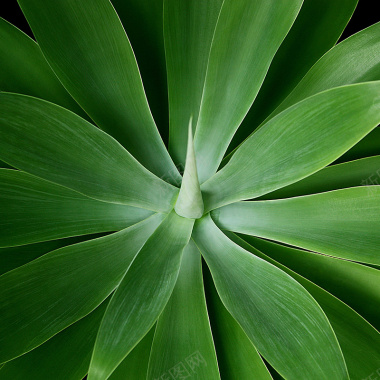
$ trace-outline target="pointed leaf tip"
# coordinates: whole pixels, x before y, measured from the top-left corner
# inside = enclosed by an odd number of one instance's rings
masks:
[[[175,207],[176,213],[182,217],[194,219],[200,218],[203,214],[204,208],[197,171],[196,161],[193,142],[192,123],[192,115],[189,122],[188,137],[187,151],[185,167],[182,183],[178,198]]]

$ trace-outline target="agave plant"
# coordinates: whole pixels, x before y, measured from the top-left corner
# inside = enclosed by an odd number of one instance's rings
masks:
[[[55,0],[18,0],[37,42],[4,20],[0,19],[0,158],[3,162],[0,172],[0,364],[0,379],[137,379],[263,380],[273,378],[322,380],[373,379],[380,375],[379,299],[380,232],[380,158],[378,154],[380,108],[380,22],[335,45],[356,7],[356,0],[205,0]]]

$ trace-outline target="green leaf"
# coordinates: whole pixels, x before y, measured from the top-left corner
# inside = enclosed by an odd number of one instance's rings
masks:
[[[275,110],[269,117],[273,117],[284,110],[308,97],[318,93],[332,88],[352,84],[380,80],[380,42],[378,37],[380,32],[380,22],[365,29],[345,40],[333,48],[328,52],[315,64],[284,101]]]
[[[256,100],[238,131],[235,140],[237,144],[245,138],[268,116],[294,88],[316,61],[327,51],[335,45],[351,16],[359,0],[304,0],[302,7],[291,29],[278,50],[272,62]],[[348,61],[340,65],[340,70],[346,70]],[[342,84],[354,83],[349,81]],[[350,50],[354,54],[358,51]],[[336,78],[340,78],[340,71]]]
[[[254,346],[237,322],[226,309],[220,299],[213,283],[211,275],[206,266],[205,271],[205,289],[208,309],[217,355],[221,377],[223,379],[249,379],[251,378],[263,380],[270,380],[272,379],[262,359]]]
[[[97,124],[127,148],[130,153],[152,172],[160,176],[165,175],[169,169],[176,170],[161,139],[150,111],[133,51],[120,21],[111,3],[107,0],[95,0],[85,2],[74,0],[57,0],[52,3],[41,0],[18,0],[19,3],[48,62],[65,87]]]
[[[155,326],[153,326],[149,332],[148,332],[114,371],[109,378],[109,380],[137,380],[146,379],[147,375],[150,353],[155,330]]]
[[[8,247],[73,236],[102,232],[120,230],[136,223],[152,215],[150,211],[124,205],[102,202],[89,198],[69,189],[16,170],[0,169],[0,247]]]
[[[181,218],[173,210],[151,236],[133,261],[111,300],[101,324],[95,345],[89,372],[89,380],[106,380],[119,364],[150,329],[160,315],[169,299],[175,285],[181,263],[182,251],[189,241],[194,221],[190,219]]]
[[[112,292],[122,279],[124,274],[134,257],[162,220],[163,215],[156,214],[148,219],[120,232],[97,239],[73,245],[51,252],[32,262],[5,274],[0,277],[0,297],[2,301],[0,305],[0,362],[4,362],[23,354],[38,346],[57,333],[83,317],[95,308]]]
[[[296,196],[312,194],[345,188],[363,185],[376,185],[380,184],[380,156],[374,156],[336,165],[328,166],[310,176],[288,186],[279,189],[273,192],[267,194],[259,199],[269,199],[286,198]]]
[[[195,124],[197,122],[201,101],[212,40],[223,0],[194,1],[188,0],[176,1],[164,0],[164,32],[169,98],[170,129],[169,148],[171,155],[179,165],[184,166],[186,154],[188,120],[193,115]]]
[[[26,264],[38,258],[51,251],[73,244],[99,237],[103,234],[97,234],[95,235],[89,235],[79,236],[63,239],[42,242],[19,246],[0,248],[0,275]]]
[[[306,99],[283,112],[271,120],[264,126],[245,141],[232,157],[227,165],[201,187],[206,211],[236,201],[257,197],[295,182],[321,169],[336,159],[377,126],[380,121],[380,82],[370,82],[331,89]]]
[[[148,101],[158,128],[164,141],[168,141],[168,126],[169,122],[168,107],[168,99],[165,56],[163,29],[163,0],[111,0],[112,3],[116,10],[131,43],[139,67]],[[180,180],[177,171],[174,171],[175,178]]]
[[[219,17],[212,43],[194,141],[200,181],[202,183],[215,173],[234,134],[253,102],[260,88],[274,55],[293,23],[302,4],[302,0],[291,0],[286,2],[254,0],[224,0]]]
[[[46,61],[38,45],[29,37],[20,30],[1,18],[0,19],[0,91],[13,92],[33,96],[53,102],[73,111],[79,115],[86,117],[85,112],[78,105],[68,93],[62,85]]]
[[[237,244],[258,256],[283,270],[300,283],[315,299],[322,308],[329,320],[336,334],[342,349],[351,379],[360,379],[365,378],[376,369],[380,360],[380,353],[378,349],[380,341],[380,334],[366,321],[345,304],[327,292],[301,276],[262,253],[237,237],[233,238],[232,234],[228,234]],[[268,245],[264,252],[271,254],[274,244],[270,248]],[[318,270],[317,265],[314,269]],[[259,240],[255,238],[255,242]]]
[[[224,229],[274,240],[295,246],[333,256],[367,263],[380,264],[379,248],[380,244],[380,186],[369,186],[367,187],[356,187],[318,194],[279,200],[265,201],[240,202],[226,206],[214,211],[212,215],[218,226]]]
[[[204,209],[203,201],[198,178],[196,161],[193,144],[192,121],[192,116],[190,119],[188,131],[188,141],[187,148],[186,163],[180,190],[175,206],[176,213],[181,216],[194,219],[199,218],[203,215]]]
[[[171,377],[175,378],[180,375],[202,379],[220,379],[219,371],[209,322],[203,286],[200,252],[191,240],[184,251],[179,274],[175,287],[169,300],[158,320],[149,364],[148,379]]]
[[[287,247],[260,239],[254,237],[246,236],[244,239],[260,250],[279,262],[333,294],[355,310],[366,319],[375,327],[380,329],[379,313],[380,297],[380,271],[367,266],[348,261],[310,252]]]
[[[348,379],[344,360],[335,336],[326,317],[315,301],[300,284],[285,273],[272,265],[248,252],[232,242],[218,229],[208,215],[195,223],[193,237],[209,267],[218,293],[227,309],[242,327],[262,356],[285,378],[298,379]]]
[[[58,380],[76,380],[81,379],[86,375],[90,361],[93,347],[96,337],[97,330],[107,305],[107,301],[105,301],[88,315],[59,333],[45,343],[28,353],[7,363],[0,371],[0,377],[4,380],[20,380],[24,379],[35,380],[57,379]]]
[[[177,189],[155,176],[141,165],[113,138],[71,112],[50,103],[30,97],[14,94],[0,93],[0,129],[2,136],[0,143],[0,158],[12,165],[22,170],[80,192],[93,198],[105,201],[127,204],[165,213],[170,210],[176,196]]]

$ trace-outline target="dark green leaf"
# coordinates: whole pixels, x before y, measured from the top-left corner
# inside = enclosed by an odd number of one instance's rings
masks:
[[[135,255],[162,220],[163,215],[157,214],[148,219],[127,229],[108,236],[59,249],[51,252],[32,262],[5,274],[0,277],[0,297],[2,301],[0,305],[0,362],[4,362],[23,354],[38,346],[51,337],[86,315],[99,305],[117,286]]]
[[[151,211],[123,205],[103,202],[86,197],[79,193],[20,171],[5,169],[0,169],[0,247],[14,246],[73,236],[109,231],[116,231],[134,224],[152,215]]]
[[[171,295],[179,272],[183,249],[189,241],[194,221],[190,219],[182,218],[172,211],[148,240],[128,269],[126,274],[113,296],[108,307],[99,330],[89,371],[89,380],[106,380],[121,362],[151,328],[163,310]]]
[[[193,237],[209,267],[218,293],[226,308],[242,327],[247,335],[265,359],[285,378],[296,379],[348,379],[344,360],[335,336],[327,319],[318,305],[299,283],[282,271],[272,265],[248,252],[232,242],[220,231],[208,215],[195,223]]]
[[[134,54],[119,18],[108,0],[79,1],[75,0],[57,0],[53,2],[46,2],[42,0],[18,0],[20,5],[47,60],[65,87],[97,124],[114,137],[135,157],[146,167],[159,176],[166,175],[168,170],[172,170],[179,175],[160,137],[149,108]]]
[[[193,377],[199,379],[220,379],[219,372],[208,316],[204,294],[200,252],[191,240],[184,251],[179,274],[173,293],[158,320],[149,364],[148,379],[153,379],[169,377],[177,377],[177,370],[184,376]]]

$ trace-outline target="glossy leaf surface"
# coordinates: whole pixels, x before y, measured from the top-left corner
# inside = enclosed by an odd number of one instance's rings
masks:
[[[111,300],[101,324],[95,345],[89,372],[89,380],[103,380],[108,378],[118,365],[145,335],[156,321],[169,299],[175,285],[180,267],[182,252],[190,238],[194,220],[182,218],[172,211],[164,220],[149,239],[133,261]]]
[[[236,152],[227,165],[201,187],[204,194],[205,209],[209,210],[236,201],[257,197],[295,182],[321,169],[336,159],[377,126],[380,121],[380,82],[371,82],[337,88],[318,94],[303,101],[288,109],[271,120],[256,133],[246,140]]]
[[[213,218],[221,228],[245,234],[258,236],[329,255],[362,262],[376,264],[380,263],[379,251],[380,241],[380,186],[363,186],[318,194],[280,200],[266,201],[240,202],[219,209],[213,212]]]
[[[333,377],[337,379],[348,379],[344,361],[336,338],[326,317],[316,302],[296,281],[279,269],[241,248],[232,242],[222,233],[208,216],[195,223],[193,237],[209,267],[218,293],[227,309],[239,323],[260,353],[284,378],[316,378],[327,379]],[[298,365],[302,361],[302,368]]]
[[[201,256],[194,243],[190,241],[183,253],[179,275],[173,293],[158,320],[153,343],[149,366],[148,380],[168,376],[175,377],[179,374],[197,379],[220,379],[219,372],[210,326],[204,293],[201,266]]]
[[[20,5],[47,60],[56,74],[71,94],[98,125],[118,140],[135,157],[146,167],[159,176],[165,175],[168,169],[176,169],[160,137],[149,108],[133,51],[117,14],[108,0],[77,1],[73,0],[58,0],[53,3],[47,3],[42,0],[18,0]]]
[[[20,171],[4,169],[0,169],[0,247],[14,246],[73,236],[102,232],[120,230],[138,222],[152,215],[151,211],[123,205],[103,202],[92,199],[69,189]]]
[[[0,158],[18,168],[32,174],[75,190],[94,198],[109,202],[122,203],[158,211],[169,211],[177,189],[152,174],[140,164],[113,138],[76,115],[56,105],[30,97],[14,94],[0,93],[0,129],[2,136],[0,143]],[[155,192],[150,191],[151,187],[155,187]]]
[[[73,245],[51,252],[32,262],[17,269],[7,273],[0,277],[0,295],[2,302],[0,306],[0,363],[9,360],[33,349],[63,329],[83,317],[94,309],[112,292],[122,279],[125,272],[136,254],[161,221],[163,216],[157,214],[146,220],[123,231],[101,238]]]

